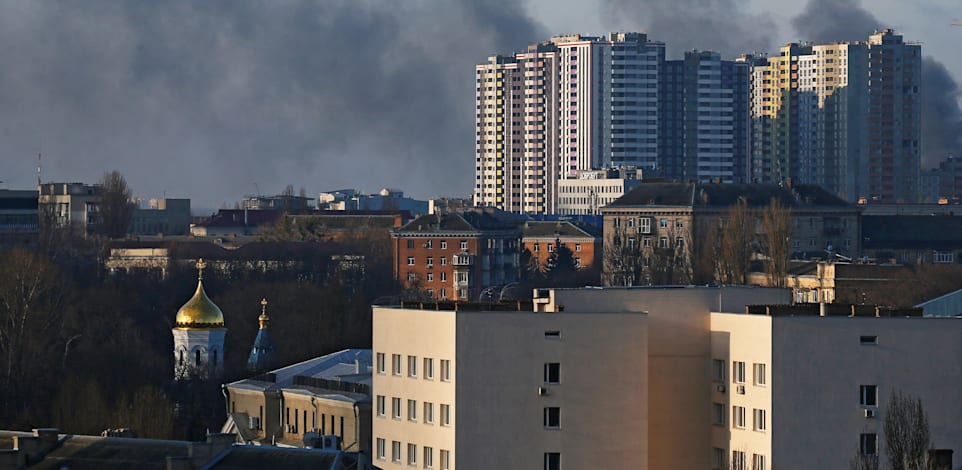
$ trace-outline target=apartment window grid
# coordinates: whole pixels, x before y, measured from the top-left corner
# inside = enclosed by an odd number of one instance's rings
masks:
[[[401,462],[401,441],[392,441],[392,462],[398,463]]]
[[[739,451],[735,450],[737,451],[732,451],[732,455],[731,470],[747,470],[746,455],[744,451]]]
[[[732,378],[734,383],[745,384],[745,362],[741,361],[733,361],[732,372]]]
[[[762,363],[754,363],[753,366],[753,379],[754,385],[759,386],[766,386],[767,381],[766,378],[766,364]]]
[[[411,256],[408,256],[407,259],[407,265],[410,266],[414,266],[415,264],[415,257]]]
[[[447,241],[445,240],[441,240],[440,243],[440,249],[444,250],[447,249]]]
[[[441,470],[450,470],[450,450],[440,449],[439,454],[440,466]]]
[[[386,397],[382,395],[377,395],[377,417],[386,417]]]
[[[417,357],[409,354],[408,359],[408,376],[413,378],[417,378]]]
[[[766,470],[766,460],[765,455],[761,454],[753,454],[752,459],[752,470]]]
[[[544,368],[544,384],[560,384],[560,363],[545,363]]]
[[[434,369],[433,364],[434,366],[433,358],[424,358],[424,364],[422,373],[424,380],[434,380]]]
[[[450,382],[451,378],[451,364],[450,360],[443,359],[440,361],[441,371],[440,370],[441,377],[441,381]]]
[[[408,420],[413,422],[417,422],[417,400],[407,399],[408,416]]]
[[[450,405],[446,404],[440,404],[440,414],[441,426],[450,426],[451,421],[450,420]]]
[[[860,385],[860,405],[864,407],[878,407],[878,391],[876,385]]]
[[[417,466],[417,448],[416,444],[410,443],[407,446],[407,464],[410,466]]]
[[[460,243],[460,250],[463,251],[467,251],[468,249],[468,242],[465,240],[461,240]]]
[[[392,418],[397,420],[401,419],[401,398],[396,397],[392,397]]]
[[[544,470],[561,470],[561,454],[558,452],[548,452],[544,454]]]
[[[736,405],[732,407],[732,424],[734,428],[744,429],[746,426],[746,408],[744,407]]]
[[[556,429],[560,428],[560,407],[544,407],[544,427],[551,429]]]
[[[767,413],[765,409],[753,409],[753,428],[755,431],[764,432],[767,430]]]
[[[639,223],[638,232],[644,234],[651,234],[651,218],[645,217],[641,217],[643,218],[639,218]]]
[[[385,460],[386,456],[386,443],[385,439],[381,438],[376,438],[376,455],[377,459],[381,460]]]
[[[877,434],[873,433],[860,433],[859,450],[862,455],[876,455],[878,452],[878,438]]]
[[[392,375],[399,376],[401,375],[401,354],[392,354]]]
[[[423,446],[423,468],[428,469],[433,468],[433,447],[427,446]]]
[[[386,361],[384,353],[376,353],[376,361],[377,373],[380,375],[384,375],[386,370]]]

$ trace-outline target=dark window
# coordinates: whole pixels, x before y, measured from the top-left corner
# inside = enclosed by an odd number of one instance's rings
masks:
[[[544,407],[544,426],[548,428],[560,428],[560,407]]]
[[[200,350],[196,350],[195,353],[195,365],[199,367],[200,365],[201,359],[201,355]]]
[[[873,455],[877,454],[878,447],[877,443],[878,439],[877,434],[871,433],[864,433],[860,435],[860,442],[859,447],[861,454],[866,455]]]
[[[878,344],[878,340],[877,336],[860,336],[860,344],[867,345],[871,345]]]
[[[545,337],[548,338],[560,338],[560,331],[545,331]]]
[[[877,385],[860,385],[860,404],[863,406],[874,407],[878,405]]]
[[[548,384],[556,384],[560,383],[560,363],[545,363],[544,368],[544,382]]]
[[[544,454],[544,470],[561,470],[561,458],[560,453],[556,452],[549,452]]]

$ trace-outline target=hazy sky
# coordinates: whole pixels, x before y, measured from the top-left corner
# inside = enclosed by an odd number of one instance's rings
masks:
[[[962,28],[949,26],[952,18],[962,18],[962,5],[956,0],[895,1],[813,0],[809,3],[753,0],[529,0],[525,3],[512,0],[314,0],[234,1],[0,0],[0,179],[2,188],[30,188],[36,182],[36,154],[43,152],[43,181],[97,181],[106,169],[124,172],[137,197],[193,197],[195,207],[216,208],[252,193],[278,194],[288,183],[314,194],[327,189],[354,188],[369,192],[394,186],[415,197],[468,196],[473,183],[473,65],[496,53],[508,53],[554,34],[570,32],[602,33],[611,30],[641,30],[668,43],[671,58],[690,48],[721,50],[728,57],[751,51],[774,51],[779,44],[797,40],[857,39],[876,26],[895,27],[909,40],[921,41],[926,55],[925,82],[934,84],[926,105],[941,124],[925,130],[926,141],[939,149],[961,147],[962,116],[950,97],[959,95],[954,81],[962,81]]]

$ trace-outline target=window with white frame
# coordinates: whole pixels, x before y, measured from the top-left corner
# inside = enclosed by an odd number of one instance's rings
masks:
[[[386,364],[385,353],[376,353],[376,361],[377,373],[381,375],[385,374],[386,370]]]
[[[447,241],[445,240],[441,240],[440,243],[440,249],[447,249]]]
[[[408,421],[417,421],[417,400],[407,399],[408,415]]]
[[[759,386],[765,386],[767,382],[766,381],[766,365],[763,363],[753,363],[753,379],[754,385]]]
[[[766,410],[762,409],[753,409],[753,428],[755,431],[759,431],[763,432],[767,430],[767,415]]]
[[[434,278],[433,272],[428,272],[426,275],[426,279],[428,282],[432,282]]]
[[[401,441],[392,441],[392,462],[401,462]]]
[[[433,257],[432,256],[428,256],[426,259],[426,266],[429,268],[433,267],[434,261]]]
[[[433,424],[434,421],[433,416],[433,403],[429,402],[423,402],[423,422],[426,424]]]
[[[732,406],[732,425],[736,428],[746,428],[746,408],[741,406]]]
[[[643,218],[639,218],[639,223],[638,232],[645,234],[651,234],[651,218],[645,217],[641,217]]]
[[[415,264],[415,257],[413,256],[408,256],[407,259],[407,265],[412,266],[416,265]]]
[[[401,354],[392,354],[392,375],[399,376],[401,375]]]
[[[460,250],[463,251],[464,251],[468,250],[468,242],[465,240],[461,240],[460,243]]]
[[[878,407],[878,400],[877,385],[860,385],[860,405],[866,407]]]
[[[560,363],[544,363],[544,383],[549,384],[556,384],[560,383]]]
[[[451,421],[450,420],[450,405],[446,404],[440,404],[440,426],[450,426]]]
[[[447,264],[447,258],[446,256],[442,256],[441,258],[440,256],[440,265],[442,266],[446,266]]]
[[[429,469],[433,468],[433,447],[427,446],[423,446],[423,468]]]
[[[408,359],[408,377],[417,377],[417,357],[409,354]]]
[[[377,417],[386,417],[386,397],[382,395],[377,395]]]
[[[667,228],[668,226],[668,219],[666,218],[661,218],[659,221],[659,227],[662,228]]]
[[[434,378],[433,358],[424,358],[424,365],[422,373],[424,380],[433,380]]]
[[[417,448],[416,444],[410,443],[407,446],[407,464],[414,467],[417,463]]]
[[[560,428],[560,407],[544,407],[544,427],[554,429]]]
[[[732,455],[731,470],[747,470],[746,455],[744,451],[732,451]]]
[[[732,374],[733,382],[742,384],[745,383],[745,362],[739,361],[733,361]]]
[[[440,362],[441,372],[440,370],[441,378],[440,376],[441,381],[447,382],[451,380],[451,375],[450,360],[442,359]]]
[[[376,455],[377,459],[382,460],[386,459],[386,443],[385,439],[381,438],[376,438]]]
[[[544,454],[544,470],[561,470],[561,454],[558,452],[548,452]]]
[[[753,454],[752,463],[752,470],[766,470],[766,460],[764,455],[760,454]]]
[[[949,263],[954,263],[954,255],[952,252],[936,251],[933,254],[933,263],[938,263],[942,264]]]
[[[450,470],[450,450],[441,449],[439,452],[439,457],[441,470]]]
[[[412,282],[416,281],[417,277],[417,274],[413,272],[409,272],[408,274],[407,272],[407,280],[408,282]]]
[[[392,397],[392,419],[401,419],[401,398],[396,397]]]

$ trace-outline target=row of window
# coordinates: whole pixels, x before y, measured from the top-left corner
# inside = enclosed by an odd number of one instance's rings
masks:
[[[653,218],[651,217],[637,217],[637,227],[639,233],[651,233],[652,222]],[[658,222],[660,228],[669,228],[669,218],[660,218]],[[626,224],[627,228],[636,228],[636,218],[626,218]],[[674,221],[674,227],[679,229],[684,227],[683,219],[677,218]],[[613,219],[613,224],[616,228],[621,227],[621,219],[617,217]]]
[[[428,402],[422,402],[423,413],[421,419],[424,424],[434,424],[434,403]],[[407,399],[407,417],[408,421],[417,422],[419,409],[417,400]],[[449,404],[440,404],[440,426],[450,426],[451,422],[451,409]],[[392,397],[391,414],[392,418],[398,420],[402,419],[402,399],[397,397]],[[382,395],[376,395],[376,416],[380,418],[386,418],[386,397]]]
[[[434,451],[433,447],[427,446],[423,446],[420,455],[423,468],[428,469],[434,468]],[[416,444],[407,443],[407,464],[410,466],[418,466],[419,453]],[[449,450],[442,449],[438,451],[439,468],[442,470],[449,470],[451,458]],[[402,444],[400,441],[392,441],[391,458],[392,462],[398,463],[402,463],[402,454],[401,456]],[[386,460],[386,440],[382,438],[376,438],[376,457],[380,460]]]
[[[730,466],[726,465],[725,460],[725,449],[714,448],[713,469],[750,470],[767,470],[767,464],[765,455],[761,454],[751,454],[752,458],[750,463],[747,459],[747,453],[743,451],[732,451]]]
[[[434,240],[428,239],[423,241],[423,247],[429,249],[433,249],[434,244]],[[414,249],[416,245],[416,240],[412,239],[408,239],[406,242],[407,249]],[[468,249],[468,240],[460,240],[459,244],[460,250],[464,251]],[[439,243],[440,249],[443,250],[447,249],[447,240],[440,240]]]
[[[742,361],[732,361],[732,382],[736,384],[744,384],[746,381],[746,363]],[[767,382],[766,371],[766,364],[762,363],[753,363],[753,384],[757,386],[766,386]],[[720,382],[726,382],[726,361],[721,359],[713,359],[713,380]]]
[[[425,263],[428,268],[433,267],[434,263],[434,257],[430,256],[425,258]],[[416,258],[413,256],[407,256],[407,266],[416,266]],[[441,256],[443,257],[439,257],[439,263],[442,267],[447,265],[447,257]]]
[[[421,373],[425,380],[433,380],[435,375],[434,366],[434,358],[423,358],[423,369]],[[418,357],[413,355],[407,355],[407,376],[413,378],[418,378]],[[446,382],[450,381],[451,377],[451,361],[446,359],[440,359],[440,380]],[[398,354],[392,354],[392,361],[391,374],[395,376],[402,376],[402,355]],[[386,375],[386,354],[380,352],[376,354],[376,371],[378,375]]]
[[[742,406],[736,405],[732,407],[732,417],[731,422],[732,428],[739,429],[746,429],[747,425],[747,408]],[[753,424],[752,428],[754,431],[763,432],[767,431],[767,410],[754,408],[753,411]],[[726,408],[724,404],[718,403],[713,403],[713,424],[720,426],[726,425],[726,415],[725,417]]]
[[[548,253],[549,252],[553,252],[555,248],[555,243],[546,243]],[[540,244],[535,242],[532,246],[532,251],[536,253],[540,251]],[[575,243],[575,252],[581,252],[582,248],[580,243]]]

